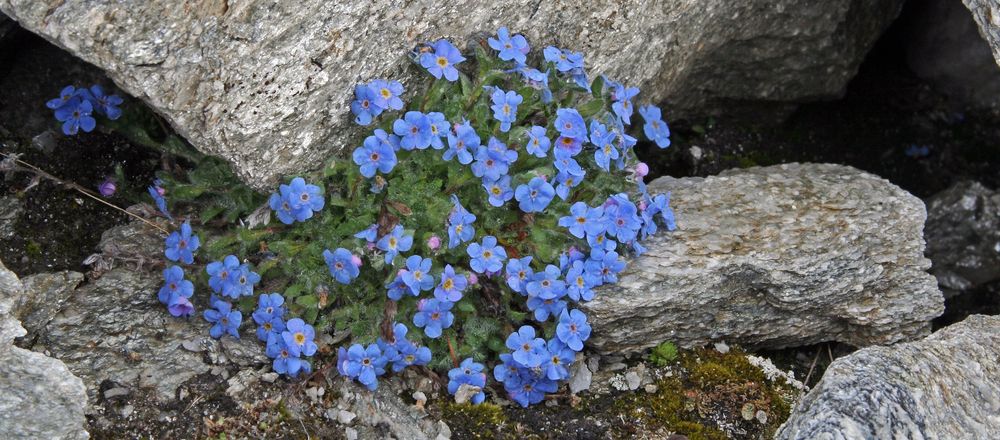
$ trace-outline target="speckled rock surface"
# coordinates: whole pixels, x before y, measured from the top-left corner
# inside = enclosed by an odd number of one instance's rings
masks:
[[[893,343],[922,337],[930,332],[930,320],[943,312],[943,297],[933,276],[926,272],[931,262],[924,256],[923,225],[926,215],[922,201],[885,180],[850,167],[826,164],[788,164],[769,167],[732,170],[707,178],[660,178],[648,184],[650,193],[671,191],[679,230],[655,235],[645,244],[650,251],[630,263],[617,284],[600,289],[594,301],[582,305],[594,328],[588,346],[600,352],[636,352],[669,340],[687,348],[721,340],[754,348],[779,348],[834,340],[858,346]]]
[[[995,0],[961,0],[971,12],[979,27],[980,34],[989,44],[994,57],[998,64],[1000,64],[1000,3]]]
[[[28,331],[27,338],[34,338],[36,330],[43,328],[63,307],[73,294],[74,290],[84,277],[82,273],[71,271],[60,271],[61,272],[35,274],[24,278],[22,281],[24,288],[14,312]]]
[[[777,439],[818,439],[920,438],[927,439],[984,439],[1000,437],[1000,349],[1000,317],[974,315],[961,322],[945,328],[924,340],[887,347],[870,347],[838,359],[827,369],[822,379],[806,397],[801,400],[777,435]]]
[[[525,34],[536,48],[552,44],[586,52],[588,69],[644,89],[643,100],[668,102],[668,120],[681,112],[750,101],[785,103],[839,96],[877,36],[898,13],[902,0],[782,0],[766,2],[747,0],[590,0],[488,2],[483,0],[334,2],[315,0],[293,2],[208,0],[195,4],[170,0],[80,1],[49,0],[0,0],[0,9],[25,27],[101,68],[123,89],[149,103],[198,149],[228,159],[247,183],[267,189],[281,176],[321,166],[324,157],[350,149],[361,139],[348,111],[354,84],[373,78],[392,76],[411,86],[420,73],[405,56],[417,43],[446,36],[463,47],[471,36],[481,37],[503,25]]]
[[[12,315],[14,299],[24,291],[18,278],[0,263],[0,391],[0,438],[13,440],[28,439],[59,439],[72,440],[89,438],[85,425],[84,409],[86,404],[86,394],[82,381],[71,373],[63,363],[56,359],[11,345],[14,338],[25,335],[25,331]]]
[[[970,289],[1000,278],[1000,192],[991,190],[976,182],[960,182],[927,200],[928,216],[925,231],[927,243],[927,255],[934,263],[931,271],[937,278],[942,288],[957,291]]]

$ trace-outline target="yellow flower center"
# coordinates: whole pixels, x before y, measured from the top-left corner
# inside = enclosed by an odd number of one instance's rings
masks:
[[[444,57],[438,57],[436,61],[439,66],[443,68],[448,66],[448,60]]]
[[[294,334],[294,338],[295,342],[299,345],[303,345],[306,339],[305,335],[300,332],[298,332]]]

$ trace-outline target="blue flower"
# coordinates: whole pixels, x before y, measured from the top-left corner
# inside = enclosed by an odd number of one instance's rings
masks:
[[[558,171],[580,176],[584,175],[585,172],[578,162],[570,156],[558,153],[561,150],[557,150],[556,159],[554,165]]]
[[[356,117],[355,122],[360,125],[366,126],[372,123],[374,117],[382,113],[383,107],[376,104],[377,95],[375,91],[367,85],[359,84],[355,86],[355,99],[350,105],[352,112]]]
[[[360,383],[364,385],[370,390],[375,390],[377,387],[377,377],[385,373],[384,369],[386,362],[377,344],[371,344],[366,348],[359,344],[354,344],[347,351],[348,358],[344,369],[348,377],[356,379]]]
[[[562,136],[577,139],[586,139],[588,134],[586,124],[582,116],[576,109],[570,108],[561,108],[557,110],[557,117],[555,121],[555,128]]]
[[[217,261],[210,263],[206,266],[206,271],[210,276],[209,285],[214,292],[229,296],[226,292],[232,292],[234,288],[230,287],[233,283],[233,278],[239,276],[240,270],[240,263],[238,258],[233,255],[229,255],[221,262]]]
[[[660,108],[650,105],[639,108],[639,111],[645,121],[643,128],[646,137],[656,143],[658,147],[662,149],[670,146],[670,132],[668,126],[661,118],[661,113]]]
[[[575,309],[568,312],[563,311],[559,318],[559,322],[556,328],[556,334],[559,340],[566,344],[571,349],[578,352],[583,349],[583,342],[589,338],[591,332],[591,328],[587,321],[586,315],[580,311]]]
[[[541,158],[545,158],[550,147],[551,143],[550,139],[546,136],[546,128],[539,126],[532,126],[528,132],[529,140],[526,147],[527,152]]]
[[[307,324],[300,318],[294,318],[286,322],[286,329],[280,334],[292,356],[312,356],[318,348],[314,341],[315,337],[315,331],[313,327]]]
[[[209,331],[212,338],[218,339],[227,333],[238,339],[239,339],[238,329],[242,321],[242,316],[240,312],[232,310],[232,306],[228,303],[223,301],[216,301],[213,305],[214,309],[207,309],[203,314],[205,320],[213,324]]]
[[[514,91],[504,91],[498,87],[494,87],[491,99],[493,104],[491,107],[494,113],[494,118],[500,122],[500,132],[509,132],[512,123],[516,121],[518,105],[523,101],[522,97]]]
[[[533,279],[527,283],[526,290],[529,295],[537,297],[543,300],[560,298],[565,295],[566,286],[564,281],[560,279],[562,275],[560,268],[553,265],[547,265],[544,272],[536,273]]]
[[[533,311],[536,321],[543,322],[547,320],[551,316],[558,316],[562,311],[566,309],[567,305],[566,301],[553,298],[549,299],[545,299],[535,296],[529,296],[528,300],[526,304],[529,310]]]
[[[552,93],[548,84],[549,71],[542,72],[536,69],[522,65],[518,65],[513,71],[521,73],[524,78],[528,86],[540,91],[541,95],[541,101],[547,104],[552,101]]]
[[[385,286],[387,289],[387,296],[394,301],[399,301],[404,294],[412,294],[410,289],[403,280],[402,276],[406,271],[406,269],[400,269],[392,282]]]
[[[158,292],[158,298],[161,303],[169,305],[172,298],[178,297],[189,298],[192,296],[194,287],[192,282],[184,279],[184,270],[180,267],[175,265],[168,268],[163,271],[164,284]]]
[[[486,375],[482,372],[485,367],[481,364],[477,363],[471,358],[465,358],[458,368],[451,369],[448,373],[449,380],[448,385],[448,393],[454,396],[463,384],[478,388],[481,390],[485,388],[486,382]],[[482,403],[485,399],[485,393],[482,390],[469,400],[474,405]]]
[[[397,119],[393,124],[393,132],[400,137],[400,146],[403,150],[424,149],[428,148],[435,137],[431,130],[431,122],[425,114],[417,111],[407,111],[402,119]]]
[[[571,157],[575,156],[581,152],[583,147],[583,141],[587,138],[577,138],[565,136],[559,136],[555,142],[555,147],[553,153],[557,159]]]
[[[454,207],[448,218],[449,249],[453,248],[474,238],[475,230],[472,226],[477,217],[466,210],[461,204],[457,196],[453,194],[452,199]]]
[[[594,295],[593,287],[601,284],[596,274],[590,272],[586,270],[584,261],[577,260],[573,262],[566,275],[566,280],[567,286],[566,293],[573,301],[589,301],[593,299]]]
[[[576,353],[564,344],[561,340],[553,338],[547,342],[547,355],[541,364],[541,368],[546,378],[556,381],[568,379],[570,374],[568,368],[575,359]]]
[[[360,171],[363,176],[367,178],[374,177],[376,170],[385,174],[390,173],[397,163],[397,157],[391,145],[373,135],[367,137],[362,146],[355,149],[353,153],[353,157],[354,163],[360,166]]]
[[[521,374],[521,379],[518,383],[515,389],[504,387],[508,392],[508,396],[514,401],[524,407],[543,401],[546,393],[552,393],[557,391],[558,387],[557,382],[548,379],[544,377],[537,376],[532,373],[526,372]]]
[[[164,197],[161,193],[162,188],[158,185],[152,185],[147,188],[150,195],[153,199],[159,211],[170,220],[174,220],[170,214],[167,209],[166,201]]]
[[[48,101],[46,105],[49,109],[56,110],[70,103],[75,98],[79,98],[77,90],[74,86],[70,85],[63,88],[60,93],[59,97]]]
[[[565,51],[552,46],[548,46],[543,51],[545,61],[555,63],[556,65],[556,69],[560,72],[568,72],[575,69],[584,67],[583,62],[583,54],[578,52]]]
[[[324,198],[320,194],[321,190],[319,186],[306,183],[304,179],[300,177],[295,177],[288,186],[288,201],[295,214],[296,220],[303,221],[311,217],[314,211],[320,211],[324,206],[325,202]]]
[[[616,250],[617,242],[613,239],[608,238],[604,233],[596,235],[592,235],[588,234],[588,244],[592,250],[598,249],[597,250],[607,251]]]
[[[533,256],[527,256],[519,259],[512,258],[507,262],[506,271],[506,281],[508,286],[514,291],[522,294],[526,293],[527,284],[534,279],[534,273],[530,266]]]
[[[497,180],[508,172],[509,168],[508,156],[504,153],[500,153],[495,150],[485,147],[479,147],[475,157],[476,159],[471,166],[472,174],[485,180],[493,181]]]
[[[376,244],[377,248],[386,252],[385,259],[385,264],[391,264],[393,259],[402,251],[407,251],[412,247],[413,241],[412,235],[404,235],[404,230],[402,225],[397,224],[390,233],[380,239]]]
[[[561,171],[556,175],[556,179],[557,185],[555,189],[556,195],[565,201],[569,196],[570,189],[579,185],[583,180],[584,174],[585,172],[581,169],[579,174],[575,174],[571,172]]]
[[[504,175],[500,179],[492,181],[484,181],[483,185],[488,195],[488,202],[495,207],[499,207],[514,197],[514,193],[510,186],[511,176]]]
[[[273,359],[272,368],[276,373],[283,374],[294,377],[300,374],[308,374],[311,370],[311,366],[307,361],[300,359],[298,355],[293,355],[291,351],[279,334],[272,333],[268,337],[266,347],[266,353],[268,357]]]
[[[269,199],[269,206],[275,213],[278,219],[284,224],[289,225],[295,222],[295,212],[292,208],[287,198],[287,190],[282,190],[281,193],[273,193]]]
[[[77,92],[90,102],[94,110],[100,114],[103,114],[111,120],[117,120],[121,115],[121,109],[116,106],[123,104],[123,99],[116,95],[106,95],[100,85],[92,85],[89,90],[81,89]]]
[[[348,249],[339,248],[334,251],[324,250],[323,255],[331,275],[334,279],[342,284],[350,284],[352,280],[358,277],[360,272],[359,268],[354,260],[355,258]]]
[[[428,120],[430,133],[431,133],[430,146],[434,149],[440,150],[445,147],[441,139],[445,137],[450,133],[450,124],[446,119],[444,114],[440,112],[430,112],[426,114]]]
[[[424,334],[431,338],[437,338],[441,336],[443,329],[451,327],[454,320],[454,316],[451,310],[453,303],[436,299],[431,299],[426,301],[415,315],[413,321],[416,326],[424,329]]]
[[[666,194],[659,194],[653,198],[649,209],[653,209],[655,213],[659,213],[669,232],[677,229],[674,213],[671,207],[669,206],[670,202],[670,192]]]
[[[421,66],[427,69],[435,78],[439,79],[443,76],[447,81],[457,81],[459,73],[454,66],[464,61],[465,59],[456,47],[446,40],[440,39],[432,45],[433,51],[421,54],[420,59]]]
[[[448,161],[457,156],[459,164],[467,165],[473,161],[472,151],[477,151],[481,143],[480,137],[466,120],[464,123],[455,127],[455,133],[448,132],[447,136],[448,140],[449,148],[444,152],[443,159]]]
[[[192,230],[188,221],[185,221],[181,226],[181,230],[173,232],[166,238],[165,245],[165,256],[172,261],[180,261],[185,264],[193,264],[193,252],[197,250],[201,244],[198,235],[192,235]]]
[[[464,275],[456,274],[452,266],[448,264],[441,275],[441,281],[434,291],[434,297],[440,301],[455,302],[459,301],[462,297],[462,293],[468,285],[467,279]]]
[[[525,213],[539,212],[543,211],[551,201],[555,195],[555,191],[551,184],[539,177],[535,177],[527,184],[523,184],[517,187],[515,191],[515,197],[519,204],[519,208]]]
[[[284,299],[279,293],[273,293],[269,294],[262,294],[258,299],[258,308],[252,313],[252,317],[259,326],[256,333],[259,340],[267,342],[270,335],[280,335],[286,328],[283,318],[286,311],[284,305]]]
[[[482,244],[476,243],[470,244],[467,249],[467,253],[471,257],[470,266],[472,270],[478,273],[490,272],[493,273],[499,272],[503,267],[503,263],[507,256],[505,249],[497,243],[495,236],[485,236],[482,240]]]
[[[607,171],[610,166],[610,161],[619,157],[619,153],[613,143],[616,137],[616,133],[608,131],[604,125],[593,119],[590,125],[590,142],[597,147],[595,151],[595,161],[599,167]]]
[[[403,85],[397,81],[390,81],[379,79],[369,82],[369,88],[375,93],[374,104],[383,109],[401,110],[403,107],[403,102],[400,97],[404,92]]]
[[[92,132],[96,126],[96,121],[91,115],[93,111],[93,105],[88,101],[78,97],[71,99],[64,105],[56,109],[55,116],[58,121],[63,122],[62,129],[63,133],[67,135],[76,135],[81,128],[85,132]]]
[[[230,290],[223,289],[222,295],[238,298],[240,296],[249,296],[253,295],[253,288],[260,280],[260,275],[252,271],[249,264],[243,264],[239,266],[238,271],[234,272],[231,277]]]
[[[605,207],[606,225],[608,234],[616,237],[619,242],[627,242],[635,239],[642,224],[635,205],[622,195],[611,197],[616,202]]]
[[[168,312],[175,317],[189,317],[194,311],[194,307],[188,298],[181,296],[172,296],[168,302]]]
[[[398,372],[409,366],[417,365],[415,366],[427,365],[430,361],[432,357],[432,353],[428,347],[418,347],[410,341],[404,340],[401,342],[398,338],[397,342],[394,346],[396,353],[395,359],[391,361],[393,371]]]
[[[363,239],[369,242],[375,242],[377,239],[377,234],[378,228],[377,224],[371,224],[370,226],[354,235],[355,238]]]
[[[614,251],[606,251],[599,249],[592,249],[590,258],[586,261],[586,267],[587,271],[593,274],[602,284],[607,283],[615,283],[618,281],[617,274],[625,269],[625,263],[618,260],[618,254]]]
[[[630,124],[630,119],[634,109],[630,100],[639,93],[639,89],[634,87],[627,88],[620,84],[615,84],[613,92],[613,98],[612,111],[626,124]]]
[[[501,27],[497,33],[497,38],[489,37],[488,42],[489,46],[499,52],[498,56],[501,60],[508,61],[512,60],[522,65],[526,60],[526,55],[530,49],[524,36],[517,34],[512,37],[506,27]]]
[[[575,202],[570,209],[570,215],[562,217],[558,220],[558,225],[566,228],[569,230],[570,234],[578,238],[583,238],[585,235],[585,227],[588,223],[588,213],[590,213],[590,208],[583,202]]]
[[[518,331],[510,334],[506,341],[506,347],[512,351],[513,360],[525,367],[532,368],[540,366],[544,358],[545,350],[545,343],[544,339],[536,337],[535,328],[526,325],[520,327]]]
[[[406,263],[407,271],[402,274],[402,278],[404,282],[410,289],[414,296],[419,295],[419,292],[429,290],[434,287],[434,278],[430,273],[432,262],[431,258],[424,258],[418,255],[412,255],[406,259]]]

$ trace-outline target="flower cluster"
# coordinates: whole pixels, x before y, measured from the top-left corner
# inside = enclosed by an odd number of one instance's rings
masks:
[[[351,110],[355,117],[355,122],[365,126],[370,125],[375,117],[388,110],[400,110],[404,107],[400,96],[405,92],[401,82],[378,79],[365,84],[360,84],[355,87],[355,99],[351,104]]]
[[[314,212],[321,210],[324,206],[325,200],[321,194],[321,190],[317,185],[307,184],[303,178],[297,176],[287,185],[281,184],[278,192],[271,195],[269,201],[269,207],[273,210],[280,221],[287,225],[297,221],[302,222],[312,217]]]
[[[63,88],[58,97],[47,102],[46,106],[50,109],[54,110],[54,114],[57,120],[62,123],[62,132],[67,135],[76,135],[81,129],[85,132],[92,132],[97,125],[93,114],[103,115],[112,120],[118,119],[121,115],[121,109],[117,107],[124,102],[120,96],[106,94],[99,85],[93,85],[89,88],[77,88],[71,85]]]
[[[371,390],[375,390],[377,386],[377,377],[386,373],[386,369],[391,366],[392,371],[397,373],[410,366],[419,366],[426,365],[431,359],[431,352],[429,348],[418,346],[406,338],[409,329],[404,325],[396,322],[393,326],[392,341],[388,342],[380,338],[376,342],[365,347],[360,344],[355,344],[346,349],[342,347],[338,350],[337,363],[338,372],[343,376],[356,380]]]

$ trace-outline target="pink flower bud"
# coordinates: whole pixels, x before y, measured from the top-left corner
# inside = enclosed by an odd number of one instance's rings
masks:
[[[471,285],[475,285],[478,284],[478,277],[475,273],[471,273],[468,278],[469,282]]]
[[[374,250],[376,246],[376,243],[374,242],[368,242],[367,245],[367,249],[370,250]]]
[[[160,196],[164,196],[166,195],[166,191],[165,188],[158,186],[155,187],[155,188],[157,192]]]
[[[117,187],[114,179],[109,177],[102,183],[98,187],[99,192],[102,196],[107,197],[113,196],[116,193]]]
[[[418,311],[422,311],[426,304],[427,300],[426,298],[424,299],[420,299],[417,304],[417,307]]]
[[[404,268],[403,269],[399,269],[397,272],[397,277],[402,277],[404,274],[408,273],[408,270]]]
[[[363,263],[360,257],[357,256],[352,254],[351,259],[353,264],[357,267],[361,267]]]
[[[639,162],[636,166],[635,170],[635,174],[639,177],[645,177],[649,172],[649,168],[647,164],[643,162]]]
[[[428,239],[427,244],[428,248],[432,250],[437,250],[439,249],[441,245],[441,240],[439,236],[433,235]]]
[[[638,207],[640,211],[645,211],[647,206],[644,200],[640,200]]]

